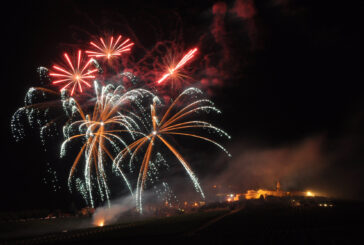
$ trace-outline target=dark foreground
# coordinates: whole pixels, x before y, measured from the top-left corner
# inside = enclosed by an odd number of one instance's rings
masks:
[[[361,214],[364,207],[362,203],[354,202],[336,202],[333,207],[294,207],[264,202],[249,203],[239,206],[232,206],[226,210],[202,211],[192,214],[187,214],[164,218],[152,218],[142,221],[138,221],[101,227],[84,228],[80,227],[76,230],[65,230],[61,232],[33,235],[28,234],[24,235],[14,236],[17,231],[21,234],[25,224],[0,224],[0,244],[62,244],[66,243],[79,244],[119,244],[127,242],[151,242],[180,244],[188,242],[200,242],[204,244],[227,244],[231,242],[242,244],[364,244]],[[43,225],[32,222],[32,228],[39,229]],[[9,232],[11,226],[12,235],[7,236],[4,230]],[[55,220],[53,222],[60,222]]]

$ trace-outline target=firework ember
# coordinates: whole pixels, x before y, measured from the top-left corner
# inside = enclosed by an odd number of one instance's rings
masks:
[[[192,49],[179,61],[177,65],[169,67],[167,72],[157,81],[157,85],[161,83],[168,78],[171,77],[178,75],[178,71],[188,62],[193,58],[195,54],[198,50],[199,49],[196,48]]]
[[[100,44],[97,44],[93,42],[89,43],[93,46],[94,50],[90,50],[86,51],[89,57],[110,59],[114,57],[115,56],[120,56],[125,52],[130,51],[132,46],[135,44],[131,42],[129,38],[128,38],[122,42],[121,43],[122,35],[119,35],[117,39],[114,42],[114,39],[111,35],[110,40],[107,45],[102,37],[100,37]]]
[[[72,87],[71,92],[71,96],[73,96],[75,90],[77,87],[80,93],[84,92],[83,91],[83,86],[91,87],[89,80],[96,77],[92,74],[97,73],[98,69],[87,70],[92,62],[92,58],[85,62],[83,62],[82,57],[82,51],[79,49],[76,62],[77,66],[75,67],[68,54],[64,52],[64,56],[70,69],[68,70],[57,65],[53,65],[53,69],[60,73],[51,72],[49,75],[60,80],[53,80],[51,84],[67,84],[61,88],[61,90]]]

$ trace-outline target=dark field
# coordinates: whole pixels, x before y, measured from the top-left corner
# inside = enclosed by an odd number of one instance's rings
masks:
[[[60,244],[68,243],[77,244],[119,244],[127,242],[163,242],[177,244],[189,242],[197,242],[205,244],[225,244],[232,242],[242,244],[364,244],[361,214],[363,207],[363,203],[353,202],[336,202],[333,207],[291,207],[279,204],[263,202],[247,202],[242,205],[223,210],[203,211],[191,214],[186,214],[163,218],[149,218],[144,220],[129,222],[106,226],[100,228],[96,227],[86,228],[90,223],[92,219],[68,218],[49,220],[37,220],[22,222],[9,222],[0,224],[0,244],[47,244],[51,243]]]

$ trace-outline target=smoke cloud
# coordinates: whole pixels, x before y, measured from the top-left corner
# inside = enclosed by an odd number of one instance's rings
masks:
[[[152,190],[144,190],[142,194],[143,210],[143,216],[137,215],[139,214],[136,210],[136,201],[134,196],[130,195],[124,196],[119,198],[112,201],[111,202],[110,206],[106,205],[102,207],[97,208],[93,216],[93,225],[100,225],[100,222],[102,222],[102,225],[108,225],[116,223],[136,221],[142,219],[147,218],[154,214],[153,209],[149,209],[150,205],[156,203],[157,198],[155,194]]]
[[[106,206],[97,208],[93,216],[93,223],[97,225],[100,221],[101,221],[106,224],[112,224],[119,220],[121,216],[122,216],[126,213],[131,211],[135,209],[135,199],[131,195],[112,201],[112,202],[110,207]]]
[[[203,180],[204,184],[211,185],[232,186],[241,192],[247,189],[268,188],[274,188],[276,182],[278,179],[286,190],[304,188],[311,188],[314,183],[310,181],[317,177],[323,171],[328,167],[328,157],[324,150],[324,139],[321,135],[317,137],[307,138],[295,144],[274,148],[268,148],[250,147],[246,144],[242,143],[237,143],[231,147],[232,158],[228,160],[224,156],[216,162],[217,175],[211,176]]]
[[[295,142],[275,147],[270,147],[262,146],[256,143],[250,143],[241,141],[233,143],[229,149],[232,154],[232,158],[228,159],[222,155],[216,160],[214,164],[210,165],[214,169],[201,180],[206,190],[211,190],[212,185],[218,185],[222,187],[222,191],[227,191],[244,192],[249,189],[257,189],[262,188],[275,189],[276,181],[280,181],[282,189],[287,191],[291,191],[295,190],[300,191],[310,190],[329,197],[362,200],[363,189],[360,184],[359,180],[363,178],[363,173],[356,168],[352,162],[363,161],[362,159],[352,159],[351,155],[356,155],[358,150],[351,147],[352,142],[351,135],[338,139],[335,144],[324,134],[317,136],[308,137]]]

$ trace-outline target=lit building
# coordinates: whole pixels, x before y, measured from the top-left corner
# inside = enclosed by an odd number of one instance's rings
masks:
[[[286,196],[290,196],[290,192],[281,191],[280,186],[281,188],[280,183],[281,182],[277,181],[276,186],[276,190],[268,190],[264,189],[254,190],[248,190],[245,194],[245,199],[259,199],[264,198],[264,199],[268,196],[282,197]]]
[[[281,186],[279,181],[277,181],[275,190],[260,189],[256,190],[247,190],[246,193],[230,194],[224,194],[225,198],[225,201],[232,202],[247,199],[247,200],[252,199],[265,199],[269,196],[278,197],[300,196],[301,197],[315,197],[315,193],[311,191],[298,191],[288,192],[281,190]],[[217,194],[217,196],[221,195],[223,194]]]

